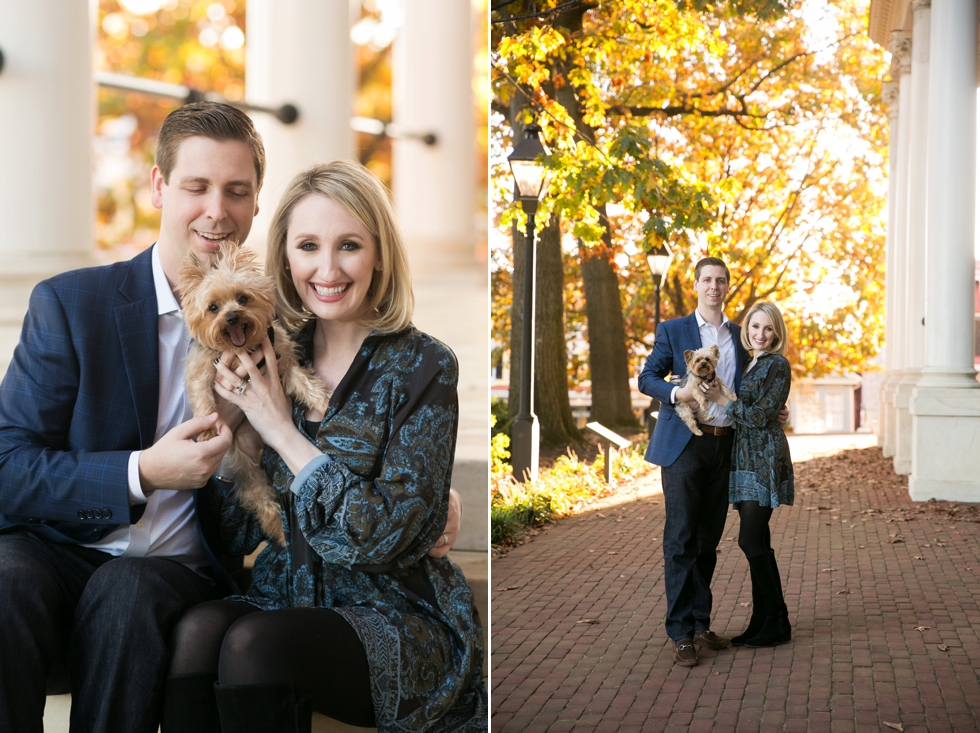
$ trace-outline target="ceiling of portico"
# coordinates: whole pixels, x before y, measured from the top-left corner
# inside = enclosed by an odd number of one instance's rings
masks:
[[[869,36],[872,41],[885,48],[890,50],[892,39],[892,33],[896,30],[903,30],[912,33],[912,17],[914,0],[871,0],[869,15]],[[978,47],[978,80],[980,80],[980,47]]]
[[[871,0],[869,16],[869,36],[876,43],[885,48],[890,48],[892,30],[904,30],[911,31],[912,26],[911,9],[911,0]]]

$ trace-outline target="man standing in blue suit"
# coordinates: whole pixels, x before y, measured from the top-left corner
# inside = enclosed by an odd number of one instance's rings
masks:
[[[674,406],[681,401],[692,402],[690,389],[664,380],[669,375],[678,379],[686,374],[684,351],[717,345],[721,354],[715,375],[737,392],[747,355],[740,342],[740,328],[724,316],[723,309],[730,283],[729,269],[721,259],[710,257],[699,260],[694,271],[698,305],[694,314],[661,323],[652,349],[638,380],[639,391],[661,402],[659,417],[645,457],[648,462],[660,465],[666,510],[664,537],[664,572],[667,598],[666,631],[674,644],[673,659],[681,666],[695,666],[699,660],[696,645],[716,650],[729,646],[729,640],[710,631],[712,600],[710,586],[728,510],[728,487],[734,425],[717,403],[709,402],[709,419],[699,425],[704,435],[696,437],[677,415]]]

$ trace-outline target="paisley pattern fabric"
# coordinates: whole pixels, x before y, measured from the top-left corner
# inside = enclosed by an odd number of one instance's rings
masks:
[[[789,362],[782,355],[762,354],[751,371],[742,378],[737,401],[728,404],[726,412],[736,424],[729,484],[730,503],[737,504],[742,501],[756,501],[762,506],[775,508],[780,505],[792,505],[794,498],[794,476],[787,438],[778,423],[778,414],[790,394],[791,372]],[[773,370],[773,379],[765,393],[763,391],[769,372]]]
[[[369,661],[377,727],[381,731],[487,731],[487,693],[483,677],[482,633],[471,592],[460,569],[451,560],[430,558],[426,553],[438,541],[446,522],[458,418],[456,358],[448,347],[411,327],[396,334],[370,334],[332,398],[316,434],[307,436],[325,455],[300,471],[300,486],[279,455],[267,447],[262,462],[281,499],[286,548],[269,546],[258,556],[253,569],[253,584],[245,596],[235,597],[265,610],[304,606],[332,608],[351,624],[364,646]],[[240,553],[252,552],[263,538],[255,519],[223,495],[213,495],[222,519],[223,540]],[[299,336],[310,362],[312,324]],[[304,406],[296,406],[293,419],[304,434]]]

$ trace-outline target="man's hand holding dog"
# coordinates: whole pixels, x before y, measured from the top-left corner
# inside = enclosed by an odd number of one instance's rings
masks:
[[[197,489],[204,486],[217,470],[225,453],[232,443],[232,430],[226,425],[219,425],[219,434],[208,441],[196,442],[194,436],[215,425],[218,418],[217,412],[210,415],[193,418],[171,429],[153,445],[140,453],[138,461],[140,485],[145,496],[158,489],[173,490]]]

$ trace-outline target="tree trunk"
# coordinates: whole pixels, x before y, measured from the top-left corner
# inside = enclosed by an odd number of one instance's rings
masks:
[[[640,428],[632,408],[629,381],[629,365],[624,322],[617,275],[608,257],[611,251],[591,251],[583,246],[580,250],[582,261],[582,273],[587,313],[592,402],[591,419],[609,427]]]

